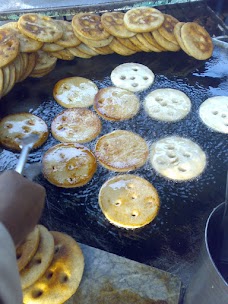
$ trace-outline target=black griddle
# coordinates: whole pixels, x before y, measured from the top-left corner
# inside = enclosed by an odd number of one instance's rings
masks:
[[[202,175],[192,181],[182,182],[176,182],[168,180],[158,175],[152,168],[149,161],[141,168],[130,173],[144,177],[154,185],[158,191],[161,201],[161,206],[159,214],[153,222],[143,228],[132,230],[128,230],[115,227],[106,220],[98,205],[98,192],[104,182],[119,173],[111,172],[99,165],[96,173],[91,181],[84,187],[72,189],[62,189],[51,185],[41,174],[34,179],[47,189],[47,200],[41,221],[48,229],[62,231],[72,236],[79,242],[141,262],[151,265],[178,275],[186,287],[193,270],[193,265],[198,255],[201,242],[203,238],[206,220],[212,209],[224,200],[226,172],[228,165],[228,146],[227,135],[214,132],[205,126],[199,118],[198,111],[200,104],[207,98],[218,95],[228,95],[228,49],[220,43],[214,50],[212,57],[206,61],[198,61],[188,56],[182,51],[175,53],[170,52],[158,53],[139,53],[126,57],[115,54],[84,59],[77,58],[69,62],[59,60],[55,69],[48,75],[40,79],[29,78],[15,86],[11,92],[0,101],[0,114],[2,118],[8,114],[28,111],[39,116],[45,120],[49,127],[54,117],[64,109],[54,101],[52,93],[53,88],[56,82],[64,77],[79,76],[88,78],[96,83],[99,89],[112,85],[110,78],[111,71],[120,64],[128,62],[134,62],[143,64],[149,67],[156,75],[154,84],[146,90],[138,94],[142,103],[148,93],[158,88],[173,88],[181,90],[187,94],[192,102],[192,110],[185,119],[175,123],[164,123],[153,120],[145,113],[142,104],[138,115],[128,121],[120,122],[111,122],[102,120],[102,131],[99,136],[117,129],[130,130],[139,134],[148,142],[149,146],[155,141],[165,136],[174,135],[184,136],[191,139],[200,145],[207,155],[207,166]],[[0,152],[0,171],[15,168],[19,155],[2,148]],[[32,170],[32,164],[41,161],[43,153],[58,142],[50,135],[47,142],[39,149],[31,153],[28,160],[27,170]],[[84,145],[94,151],[95,140]],[[192,17],[191,13],[191,19],[198,19],[197,15]],[[173,16],[178,17],[176,13],[170,12]]]

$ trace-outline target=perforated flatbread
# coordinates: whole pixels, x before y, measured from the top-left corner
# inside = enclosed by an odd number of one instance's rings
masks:
[[[66,49],[61,50],[59,51],[51,52],[50,54],[55,57],[62,60],[72,60],[74,59],[74,55],[69,51],[70,50],[66,48]]]
[[[57,60],[56,56],[55,58],[52,54],[49,54],[41,50],[40,49],[37,53],[38,56],[36,64],[34,69],[33,70],[34,73],[39,72],[43,72],[44,70],[48,70],[54,66],[55,66]]]
[[[8,66],[10,71],[10,77],[8,85],[5,91],[4,90],[4,95],[5,95],[14,87],[16,80],[16,70],[14,65],[13,63]]]
[[[39,41],[33,39],[27,36],[20,32],[20,31],[18,28],[18,23],[16,22],[10,22],[1,26],[1,28],[7,28],[13,30],[16,37],[18,38],[19,42],[19,51],[22,52],[35,52],[39,50],[42,47],[43,43]]]
[[[96,84],[88,79],[81,77],[70,77],[61,80],[57,82],[54,88],[53,93],[55,100],[62,106],[66,108],[81,107],[88,107],[92,105],[94,101],[95,96],[98,91]]]
[[[179,22],[177,19],[170,15],[166,14],[164,14],[164,21],[162,25],[158,30],[159,33],[166,39],[171,42],[175,44],[178,44],[178,42],[177,42],[173,32],[174,30],[175,25]]]
[[[27,66],[22,76],[20,77],[20,81],[23,81],[25,79],[31,74],[35,67],[37,62],[38,57],[37,53],[27,53],[28,61]]]
[[[19,41],[17,37],[15,35],[13,30],[8,29],[0,28],[0,51],[1,49],[0,56],[0,68],[5,66],[11,63],[17,56],[19,52]]]
[[[203,27],[196,23],[192,22],[186,22],[181,28],[181,38],[184,45],[190,55],[195,58],[199,60],[205,60],[211,57],[213,50],[213,43],[211,38],[209,34]]]
[[[59,51],[64,49],[64,47],[59,45],[55,43],[49,43],[45,42],[42,47],[42,50],[45,52],[54,52]]]
[[[179,22],[175,25],[174,30],[173,32],[178,43],[183,51],[190,56],[191,56],[191,55],[186,48],[182,40],[181,35],[181,30],[182,26],[186,23],[182,22]]]
[[[31,13],[27,13],[29,14],[24,14],[19,18],[18,23],[18,27],[21,32],[25,35],[35,40],[37,40],[43,42],[54,42],[56,41],[62,37],[63,33],[62,27],[60,26],[58,22],[47,16],[39,14]]]
[[[43,304],[51,303],[52,304],[60,304],[64,303],[75,293],[78,288],[83,275],[84,267],[84,257],[82,252],[79,246],[75,240],[69,236],[60,232],[52,231],[51,234],[53,235],[55,244],[55,252],[53,260],[51,264],[48,268],[43,276],[30,287],[23,291],[23,300],[24,304],[36,303]]]
[[[150,34],[148,33],[138,33],[136,36],[136,37],[141,44],[145,47],[149,49],[150,51],[155,52],[161,52],[161,50],[160,45],[158,49],[154,44],[153,42],[153,44],[148,41],[145,37],[144,35],[146,34]]]
[[[160,202],[158,194],[153,185],[143,178],[133,175],[118,175],[105,182],[102,186],[99,193],[99,205],[106,218],[113,224],[120,227],[129,228],[138,228],[144,226],[152,221],[156,216],[159,210]]]
[[[61,20],[56,21],[61,25],[63,32],[63,34],[61,38],[55,42],[57,44],[65,48],[69,47],[73,47],[78,46],[81,42],[75,35],[73,30],[71,22],[69,22]]]
[[[124,23],[124,13],[120,12],[108,12],[101,15],[101,22],[105,30],[109,33],[115,37],[126,38],[133,37],[135,34],[135,32],[129,31],[126,27]]]
[[[190,180],[200,175],[204,170],[206,166],[206,156],[203,150],[195,143],[189,139],[177,136],[171,136],[159,140],[152,144],[151,148],[150,159],[152,166],[158,173],[167,178],[172,180],[181,181]]]
[[[129,131],[121,130],[117,130],[100,137],[98,141],[95,148],[95,153],[97,158],[102,165],[106,168],[113,171],[120,172],[125,172],[134,170],[144,165],[147,159],[148,155],[148,149],[146,141],[139,135]]]
[[[83,143],[88,142],[92,140],[97,137],[101,130],[101,124],[100,120],[96,114],[90,110],[85,108],[71,108],[73,109],[68,109],[57,115],[52,122],[51,127],[51,131],[53,136],[58,140],[62,142],[74,142]]]
[[[133,43],[132,43],[130,39],[126,38],[122,38],[116,37],[116,41],[117,40],[123,45],[132,50],[136,52],[140,52],[141,50],[140,48]]]
[[[200,106],[199,111],[199,115],[202,120],[207,126],[215,131],[223,133],[228,134],[228,96],[215,96],[205,100]]]
[[[82,52],[79,48],[79,46],[75,47],[68,48],[69,52],[76,57],[83,58],[91,58],[92,55],[86,54],[88,53]]]
[[[112,87],[108,87],[102,89],[96,94],[94,102],[94,107],[97,113],[102,117],[107,120],[116,121],[130,119],[138,113],[140,105],[138,97],[133,93],[129,91],[120,88]]]
[[[152,31],[160,27],[164,21],[164,17],[162,13],[158,10],[154,8],[148,7],[136,7],[138,8],[133,8],[127,11],[124,16],[124,23],[127,29],[131,30],[130,31],[138,33],[139,32],[147,32]]]
[[[187,95],[181,91],[175,89],[166,88],[160,89],[155,90],[150,93],[145,97],[144,106],[145,110],[148,114],[148,115],[154,119],[163,121],[168,122],[174,122],[182,119],[190,112],[191,108],[191,102]]]
[[[123,89],[125,89],[134,92],[142,91],[148,88],[154,81],[154,73],[147,67],[141,64],[135,63],[125,63],[118,66],[112,71],[111,76],[111,80],[114,85]]]
[[[110,37],[110,35],[103,27],[101,23],[101,18],[98,14],[90,13],[79,13],[74,16],[72,20],[72,26],[75,33],[89,40],[104,40]]]
[[[179,43],[178,45],[175,40],[175,43],[172,42],[163,37],[158,30],[156,30],[152,32],[152,34],[157,43],[166,50],[175,52],[180,50],[180,48]]]
[[[122,44],[122,43],[115,38],[114,38],[110,44],[109,45],[110,48],[116,53],[123,56],[128,56],[133,54],[137,51],[134,51],[131,49]]]
[[[68,188],[80,187],[88,183],[92,178],[97,168],[95,156],[93,154],[89,149],[79,144],[67,143],[63,143],[54,146],[47,151],[44,155],[42,160],[43,170],[44,177],[51,183],[59,187]]]
[[[37,148],[43,144],[47,140],[48,136],[48,128],[45,122],[40,118],[30,113],[20,113],[16,114],[12,114],[4,117],[0,122],[0,138],[1,144],[7,148],[15,150],[21,150],[20,145],[20,140],[27,136],[31,134],[38,134],[39,136],[38,140],[34,143],[33,149]]]
[[[40,231],[37,225],[34,230],[28,235],[22,244],[16,248],[16,253],[18,269],[20,271],[29,263],[35,254],[38,248],[40,239]]]
[[[45,272],[52,261],[54,254],[54,241],[53,237],[49,231],[43,226],[42,225],[38,225],[38,226],[40,233],[40,240],[38,248],[35,254],[29,263],[25,266],[20,273],[20,276],[22,289],[24,289],[30,286],[36,282]]]

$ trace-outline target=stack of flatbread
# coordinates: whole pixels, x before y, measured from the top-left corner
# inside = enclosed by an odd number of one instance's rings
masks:
[[[34,77],[41,77],[47,74],[55,68],[57,59],[68,60],[72,60],[76,57],[85,58],[90,58],[99,54],[103,55],[115,53],[125,56],[131,55],[137,52],[154,52],[171,51],[175,52],[181,49],[187,54],[199,60],[203,60],[207,59],[212,55],[213,47],[212,41],[207,31],[197,23],[191,22],[184,23],[179,21],[171,15],[164,14],[157,9],[150,7],[140,7],[131,9],[125,13],[119,12],[108,12],[101,15],[93,13],[80,13],[75,15],[71,22],[56,20],[40,14],[30,13],[22,15],[17,22],[9,22],[0,27],[0,98],[5,95],[11,90],[15,83],[22,81],[29,76]]]
[[[43,225],[37,225],[34,230],[27,237],[23,244],[20,245],[16,250],[17,260],[23,292],[23,303],[46,303],[59,304],[63,303],[71,297],[76,291],[80,283],[84,269],[84,258],[81,249],[75,240],[66,234],[54,231],[48,231]]]

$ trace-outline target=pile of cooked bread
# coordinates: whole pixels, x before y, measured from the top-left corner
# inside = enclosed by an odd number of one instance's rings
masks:
[[[84,256],[79,246],[75,240],[66,234],[55,231],[49,231],[42,225],[37,225],[33,231],[29,234],[24,242],[20,246],[16,248],[17,263],[20,274],[21,284],[23,291],[23,304],[34,303],[43,303],[62,304],[72,296],[76,291],[81,281],[84,269]]]
[[[71,22],[56,20],[43,15],[32,13],[22,15],[17,22],[10,22],[5,24],[0,27],[0,98],[5,95],[11,90],[15,83],[22,81],[27,77],[41,77],[47,74],[54,69],[57,59],[68,60],[72,60],[76,57],[87,58],[101,54],[104,55],[114,53],[126,56],[142,51],[147,52],[178,51],[181,49],[190,56],[200,60],[208,59],[211,55],[213,50],[213,46],[212,41],[207,31],[202,27],[196,23],[192,22],[182,23],[170,15],[164,14],[157,9],[150,7],[139,7],[131,9],[125,13],[119,12],[108,12],[101,15],[92,13],[80,13],[75,15]]]

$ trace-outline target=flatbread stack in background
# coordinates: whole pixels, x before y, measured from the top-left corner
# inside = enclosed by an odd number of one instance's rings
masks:
[[[23,293],[23,304],[36,303],[45,303],[62,304],[74,294],[78,288],[84,271],[84,256],[79,246],[75,240],[66,234],[54,231],[50,232],[43,225],[37,225],[34,230],[34,231],[29,234],[24,242],[16,249],[18,266],[20,272],[20,276]]]
[[[171,15],[164,14],[157,9],[150,7],[133,8],[126,12],[109,12],[101,14],[89,13],[79,13],[72,17],[72,22],[57,20],[51,18],[40,14],[30,13],[22,15],[17,22],[10,22],[5,24],[0,27],[0,98],[8,93],[13,87],[15,83],[22,81],[30,76],[38,78],[46,75],[54,69],[57,59],[66,60],[72,60],[76,57],[83,58],[90,58],[94,56],[116,53],[123,56],[128,56],[138,52],[156,52],[169,51],[176,52],[181,49],[187,54],[199,60],[206,60],[212,55],[213,47],[212,41],[207,31],[197,23],[191,22],[184,23],[179,21]]]

